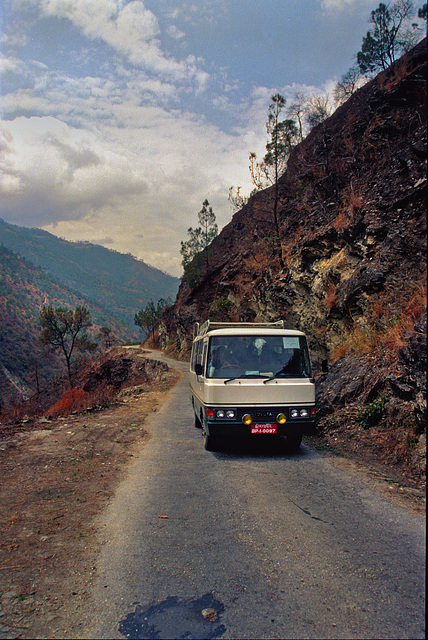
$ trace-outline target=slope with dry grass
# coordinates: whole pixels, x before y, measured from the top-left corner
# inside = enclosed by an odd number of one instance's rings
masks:
[[[193,321],[216,320],[255,321],[284,319],[287,325],[306,332],[317,374],[323,359],[329,360],[330,373],[320,378],[318,388],[319,424],[327,440],[331,439],[356,455],[367,456],[396,469],[418,482],[423,482],[424,467],[426,404],[426,219],[427,178],[426,83],[426,39],[388,70],[359,90],[327,120],[314,129],[291,153],[288,167],[279,184],[280,253],[273,226],[273,188],[255,194],[212,243],[209,268],[194,273],[192,283],[183,279],[175,307],[164,315],[160,333],[163,344],[184,358],[190,349]],[[361,417],[372,413],[372,419],[363,427]]]

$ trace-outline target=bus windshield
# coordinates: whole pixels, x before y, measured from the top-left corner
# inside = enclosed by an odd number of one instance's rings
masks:
[[[312,377],[310,362],[306,339],[304,336],[280,335],[232,335],[228,336],[214,336],[210,338],[207,369],[206,374],[208,378],[223,378],[230,379],[244,377],[282,378],[286,377],[299,378],[308,378]]]

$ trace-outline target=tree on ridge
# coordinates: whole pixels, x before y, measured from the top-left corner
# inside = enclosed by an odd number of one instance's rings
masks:
[[[208,248],[211,243],[218,234],[218,227],[216,223],[216,217],[207,199],[205,199],[202,208],[198,214],[198,219],[200,226],[194,229],[190,226],[187,232],[189,236],[188,241],[181,241],[181,247],[180,252],[182,256],[182,264],[185,270],[190,264],[197,254],[204,252],[205,263],[207,271],[209,265]]]
[[[92,325],[92,321],[89,310],[85,307],[81,306],[77,306],[74,310],[64,307],[44,306],[40,314],[39,319],[42,328],[39,337],[41,343],[49,346],[54,350],[59,350],[63,352],[66,362],[70,387],[72,387],[71,362],[72,355],[76,347],[79,351],[94,351],[98,345],[85,333],[82,333]]]
[[[416,25],[410,26],[410,19],[415,16],[415,8],[412,0],[397,0],[392,5],[380,3],[377,9],[373,10],[369,21],[372,26],[363,39],[361,50],[357,54],[357,63],[362,74],[371,73],[386,69],[393,64],[399,56],[416,44],[419,37],[417,33]],[[419,16],[423,17],[421,8]]]

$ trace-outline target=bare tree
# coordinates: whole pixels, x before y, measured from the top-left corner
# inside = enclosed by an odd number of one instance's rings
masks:
[[[232,186],[229,188],[228,199],[231,204],[232,211],[234,212],[238,211],[243,208],[250,198],[242,195],[241,190],[241,186],[236,187]]]
[[[370,79],[366,76],[362,75],[358,66],[354,66],[342,75],[341,79],[337,84],[334,90],[334,98],[337,104],[341,105],[362,86]]]
[[[287,112],[288,115],[297,122],[298,130],[298,134],[299,142],[303,141],[303,126],[306,112],[306,108],[307,98],[304,94],[300,92],[296,92],[292,104],[288,107]]]
[[[308,125],[311,130],[318,125],[325,121],[335,111],[335,104],[332,103],[331,97],[327,94],[319,94],[308,99],[307,104],[307,109],[305,118]]]
[[[50,305],[42,309],[39,319],[42,328],[39,339],[42,344],[49,345],[52,349],[62,351],[65,357],[70,385],[72,387],[71,364],[72,354],[76,348],[82,351],[93,351],[97,348],[97,344],[90,340],[89,336],[84,331],[92,325],[91,317],[88,308],[77,306],[74,310],[63,307],[54,308]]]
[[[285,171],[290,153],[297,142],[298,131],[295,123],[292,119],[281,120],[280,115],[286,104],[285,98],[278,93],[272,96],[268,112],[268,119],[266,127],[269,138],[266,147],[266,153],[262,161],[258,163],[256,154],[252,151],[249,155],[250,163],[250,174],[253,183],[258,190],[274,185],[274,202],[273,215],[277,242],[280,246],[280,232],[278,220],[279,178]],[[280,261],[282,266],[282,256],[280,251]]]

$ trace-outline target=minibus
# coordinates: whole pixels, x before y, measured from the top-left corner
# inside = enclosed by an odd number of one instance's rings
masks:
[[[195,426],[202,429],[206,450],[215,451],[220,442],[228,438],[286,437],[289,449],[295,451],[301,446],[303,432],[314,429],[316,419],[315,396],[315,383],[305,334],[299,330],[285,329],[283,321],[267,323],[242,323],[206,321],[203,325],[195,322],[190,367],[191,400],[195,416]]]

